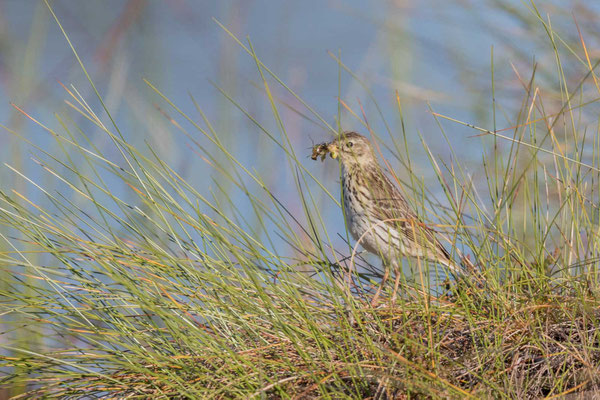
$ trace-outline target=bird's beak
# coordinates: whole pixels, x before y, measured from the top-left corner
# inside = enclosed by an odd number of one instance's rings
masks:
[[[327,145],[327,148],[330,154],[331,158],[336,159],[338,156],[338,148],[335,140]]]

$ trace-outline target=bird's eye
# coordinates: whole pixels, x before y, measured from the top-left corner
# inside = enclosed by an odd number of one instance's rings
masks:
[[[347,147],[350,148],[353,146],[353,142],[349,141],[347,144]]]

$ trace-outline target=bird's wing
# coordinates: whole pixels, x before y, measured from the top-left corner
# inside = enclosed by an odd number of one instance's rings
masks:
[[[370,189],[373,203],[373,213],[376,220],[388,220],[384,223],[392,228],[400,231],[407,240],[414,243],[419,246],[428,248],[440,257],[450,260],[450,256],[443,246],[437,239],[433,230],[424,224],[411,209],[403,196],[393,183],[381,172],[373,174],[373,187],[368,189]]]

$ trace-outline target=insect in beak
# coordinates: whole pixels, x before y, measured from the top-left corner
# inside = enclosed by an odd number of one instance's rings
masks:
[[[313,145],[311,159],[315,160],[319,157],[321,157],[321,161],[325,161],[324,160],[328,152],[328,147],[327,143],[321,143],[314,146]]]
[[[338,156],[338,146],[333,142],[328,143],[321,143],[313,146],[312,149],[311,159],[316,160],[320,157],[323,162],[329,152],[331,158],[336,159]]]

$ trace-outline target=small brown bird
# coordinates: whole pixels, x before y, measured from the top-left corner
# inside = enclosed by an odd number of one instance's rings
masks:
[[[454,272],[459,272],[460,268],[452,260],[449,254],[436,237],[434,231],[422,223],[396,187],[387,177],[378,163],[371,144],[367,138],[355,132],[345,132],[337,139],[325,145],[332,158],[339,157],[342,167],[343,208],[348,227],[353,238],[359,242],[365,250],[380,257],[384,265],[384,275],[380,286],[374,296],[371,303],[375,306],[392,268],[396,276],[392,300],[396,295],[400,280],[399,268],[401,256],[405,256],[429,260],[443,265]],[[322,143],[319,154],[323,152]]]

